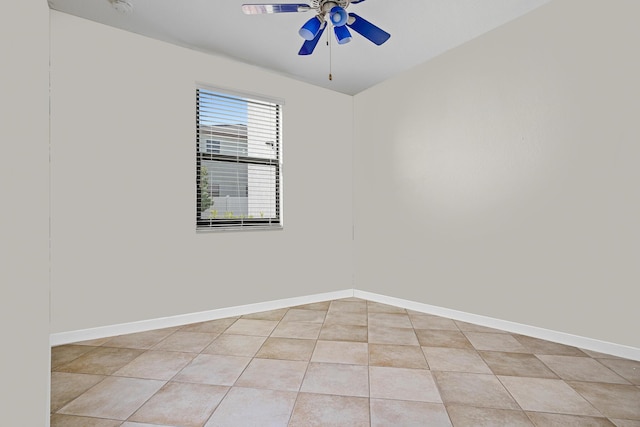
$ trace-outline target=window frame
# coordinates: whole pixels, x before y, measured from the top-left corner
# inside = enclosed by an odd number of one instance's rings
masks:
[[[282,127],[282,120],[284,101],[280,99],[270,98],[259,95],[244,93],[231,90],[218,88],[203,84],[196,84],[196,134],[195,138],[196,164],[196,232],[203,232],[263,230],[283,230],[282,200],[283,196]],[[242,217],[233,219],[222,217],[206,219],[201,218],[200,204],[201,178],[201,169],[204,161],[218,161],[230,164],[241,164],[274,167],[274,178],[273,182],[274,192],[275,216],[264,218],[256,218]],[[200,90],[207,92],[207,96],[223,97],[237,101],[245,101],[247,106],[252,102],[256,105],[269,104],[274,108],[275,117],[274,122],[275,141],[269,141],[275,153],[275,158],[260,157],[237,154],[227,154],[221,153],[219,147],[217,151],[208,149],[215,137],[201,134],[201,126],[208,126],[200,123]],[[205,149],[200,151],[201,143]]]

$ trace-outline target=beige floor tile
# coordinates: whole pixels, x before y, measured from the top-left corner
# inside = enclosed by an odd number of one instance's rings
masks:
[[[229,386],[232,386],[252,359],[245,357],[205,354],[200,354],[188,365],[179,373],[172,380],[184,382]]]
[[[102,337],[104,338],[99,338],[75,342],[74,345],[78,345],[97,346],[101,346],[113,337]]]
[[[617,356],[605,353],[603,353],[591,350],[584,349],[580,349],[582,352],[591,357],[599,359],[621,359],[623,358]]]
[[[499,376],[500,380],[519,404],[521,408],[526,411],[545,412],[575,415],[596,416],[602,416],[597,410],[563,381],[554,379],[530,378],[525,378],[506,376]]]
[[[52,427],[173,427],[226,425],[286,426],[291,413],[290,426],[373,425],[484,426],[521,426],[640,427],[640,362],[432,315],[356,298],[345,298],[153,331],[91,340],[52,348],[51,411]],[[215,389],[221,392],[218,400],[210,400],[211,394],[197,391]]]
[[[447,371],[472,373],[491,374],[491,370],[476,351],[471,349],[447,348],[443,347],[421,347],[432,371]]]
[[[421,349],[419,346],[400,345],[380,344],[369,344],[369,364],[372,366],[395,367],[404,368],[429,369],[429,366]]]
[[[359,397],[343,396],[325,395],[305,393],[300,393],[296,402],[290,422],[288,427],[369,427],[369,399]]]
[[[406,309],[407,314],[411,315],[409,316],[416,315],[421,315],[430,314],[423,311],[419,311],[408,309]]]
[[[196,332],[209,333],[220,334],[226,331],[226,329],[238,320],[238,317],[232,317],[230,318],[226,318],[213,320],[209,321],[186,325],[181,328],[180,327],[180,331],[187,332]]]
[[[170,352],[150,350],[142,354],[132,361],[114,373],[113,375],[118,376],[141,378],[163,380],[169,380],[188,364],[196,355],[192,353]]]
[[[119,427],[174,427],[176,426],[171,426],[156,424],[141,423],[135,422],[125,422]]]
[[[464,348],[473,349],[473,347],[462,332],[445,330],[432,330],[414,329],[421,346],[434,347]]]
[[[229,387],[200,384],[169,382],[129,418],[130,421],[189,427],[199,427],[203,425],[227,393]]]
[[[50,427],[120,427],[122,422],[119,420],[112,420],[97,418],[83,417],[58,414],[51,415],[50,423]]]
[[[310,363],[305,376],[301,387],[301,391],[310,393],[331,394],[346,396],[350,396],[369,397],[369,388],[368,371],[366,366],[337,364],[319,363]]]
[[[512,336],[510,334],[498,333],[472,332],[464,332],[464,334],[476,350],[506,352],[513,352],[528,353],[527,349]]]
[[[99,375],[80,374],[59,372],[53,372],[51,375],[51,413],[55,412],[80,395],[106,378],[105,376]]]
[[[257,358],[252,360],[245,370],[236,382],[236,386],[251,388],[265,389],[285,391],[298,391],[301,385],[308,366],[308,362],[270,359],[259,359]]]
[[[329,311],[326,316],[325,320],[324,325],[349,325],[364,326],[366,327],[368,323],[367,319],[368,317],[366,312],[357,312],[335,311],[333,312]]]
[[[291,392],[233,387],[205,425],[205,427],[248,427],[252,426],[261,427],[286,427],[292,412],[296,399],[297,393]]]
[[[232,325],[225,330],[225,333],[235,334],[240,335],[269,336],[278,324],[278,321],[245,319],[239,319]]]
[[[554,414],[538,412],[528,412],[527,414],[536,427],[615,427],[614,424],[605,418],[586,417],[582,416],[559,414]]]
[[[109,375],[121,368],[143,353],[143,350],[122,348],[101,347],[97,347],[77,358],[71,362],[61,366],[56,370],[62,372],[83,373],[101,375]]]
[[[579,382],[570,381],[569,385],[579,393],[594,406],[605,416],[611,418],[616,418],[640,421],[640,388],[629,385],[610,384]]]
[[[211,344],[202,351],[202,353],[211,354],[237,356],[253,357],[267,339],[267,337],[261,336],[238,335],[230,334],[222,334],[215,339]]]
[[[273,320],[278,321],[282,320],[282,319],[289,309],[290,308],[285,308],[279,309],[274,310],[255,313],[244,315],[240,318],[246,319],[267,320]]]
[[[367,309],[369,314],[374,313],[390,313],[403,314],[407,314],[407,310],[403,308],[385,304],[380,303],[371,301],[367,301]]]
[[[327,311],[329,308],[331,301],[321,301],[323,302],[319,302],[307,304],[292,307],[290,308],[301,309],[318,310]]]
[[[640,361],[629,360],[619,359],[598,359],[599,362],[615,372],[619,375],[624,378],[631,383],[636,385],[640,385]]]
[[[346,312],[366,314],[367,312],[367,302],[363,300],[357,301],[336,300],[331,302],[328,312],[330,313],[339,312]]]
[[[121,420],[125,420],[130,416],[166,383],[164,381],[116,377],[108,377],[62,408],[58,412],[62,414]]]
[[[629,384],[629,382],[608,368],[592,358],[586,357],[563,356],[545,355],[538,355],[538,358],[561,378],[565,380],[585,381],[624,384]]]
[[[458,331],[458,328],[453,320],[437,316],[425,314],[426,315],[410,315],[410,319],[414,328],[417,329],[428,329],[445,330],[449,330]]]
[[[368,328],[365,326],[348,325],[334,324],[325,324],[322,327],[319,337],[320,340],[339,341],[367,342],[368,338]]]
[[[428,402],[435,403],[443,403],[433,379],[431,372],[427,370],[371,366],[369,369],[370,391],[370,397],[373,398]]]
[[[326,311],[315,310],[301,309],[290,309],[282,319],[283,322],[304,322],[317,323],[322,324],[324,320],[327,313]]]
[[[290,360],[309,361],[314,349],[316,341],[314,340],[310,340],[283,338],[268,338],[260,349],[256,354],[256,358],[264,358]]]
[[[633,420],[615,419],[610,419],[611,422],[617,427],[640,427],[640,421]]]
[[[496,333],[508,333],[508,332],[493,328],[479,325],[458,320],[454,320],[459,330],[467,332],[473,332]]]
[[[525,413],[520,410],[514,410],[476,407],[459,405],[447,406],[447,410],[454,426],[459,427],[533,427],[533,425]]]
[[[154,330],[143,332],[124,335],[114,337],[105,342],[103,346],[110,347],[141,349],[149,349],[158,343],[178,330],[178,328],[168,328],[166,329]]]
[[[368,313],[368,323],[369,327],[375,327],[373,326],[384,327],[410,328],[414,328],[407,314],[383,313]]]
[[[323,324],[306,322],[289,322],[281,321],[271,334],[271,337],[306,339],[317,339]]]
[[[370,326],[368,329],[368,342],[374,344],[385,344],[408,345],[419,345],[414,329],[406,328],[383,327],[377,326]]]
[[[558,379],[557,375],[532,354],[499,352],[488,352],[484,351],[480,353],[485,362],[489,365],[494,374],[499,375],[527,377],[550,378]]]
[[[368,365],[368,344],[364,343],[337,341],[317,341],[316,345],[311,358],[311,362],[341,363],[345,364]]]
[[[457,404],[467,406],[482,407],[500,409],[520,409],[517,404],[497,378],[493,375],[453,372],[433,372],[443,400],[446,406]]]
[[[587,357],[587,355],[578,348],[543,340],[536,338],[521,335],[513,334],[513,337],[526,348],[529,353],[538,354],[556,355],[579,356]]]
[[[370,403],[371,419],[371,427],[378,427],[400,426],[404,427],[450,427],[451,423],[443,404],[410,401],[371,399]]]
[[[189,332],[178,331],[157,344],[153,348],[153,350],[186,352],[199,353],[213,341],[218,335],[213,333]]]
[[[61,366],[71,362],[86,353],[94,349],[94,347],[77,345],[64,345],[51,348],[51,368],[54,370]]]

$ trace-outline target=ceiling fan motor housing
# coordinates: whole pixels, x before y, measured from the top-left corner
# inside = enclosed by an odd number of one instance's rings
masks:
[[[336,6],[343,8],[347,8],[350,3],[350,0],[313,0],[309,3],[311,3],[311,8],[316,10],[319,14],[323,14],[329,12]]]

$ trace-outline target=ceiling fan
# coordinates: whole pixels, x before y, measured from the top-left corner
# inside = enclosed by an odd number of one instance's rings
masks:
[[[380,45],[384,43],[390,38],[390,34],[354,13],[347,13],[346,8],[351,4],[361,3],[366,0],[311,0],[309,4],[296,3],[286,4],[242,4],[242,11],[247,15],[298,12],[316,11],[316,15],[307,21],[299,30],[300,36],[305,40],[298,54],[303,55],[310,55],[314,50],[327,25],[326,17],[329,16],[329,22],[333,25],[334,31],[338,44],[344,44],[351,41],[351,34],[347,26],[375,44]]]

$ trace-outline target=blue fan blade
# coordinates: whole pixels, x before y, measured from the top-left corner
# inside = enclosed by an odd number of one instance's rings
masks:
[[[299,4],[242,4],[242,11],[246,14],[252,15],[256,14],[287,13],[288,12],[305,12],[311,9],[308,4],[303,4],[297,3]]]
[[[349,13],[349,16],[355,19],[351,25],[348,21],[347,25],[355,31],[377,45],[380,45],[384,43],[390,38],[390,34],[388,33],[364,19],[354,13]]]
[[[350,3],[352,4],[356,4],[364,1],[366,0],[351,0]]]
[[[304,42],[298,54],[299,55],[310,55],[314,50],[324,31],[326,27],[326,25],[324,25],[320,30],[314,39],[307,41]]]

